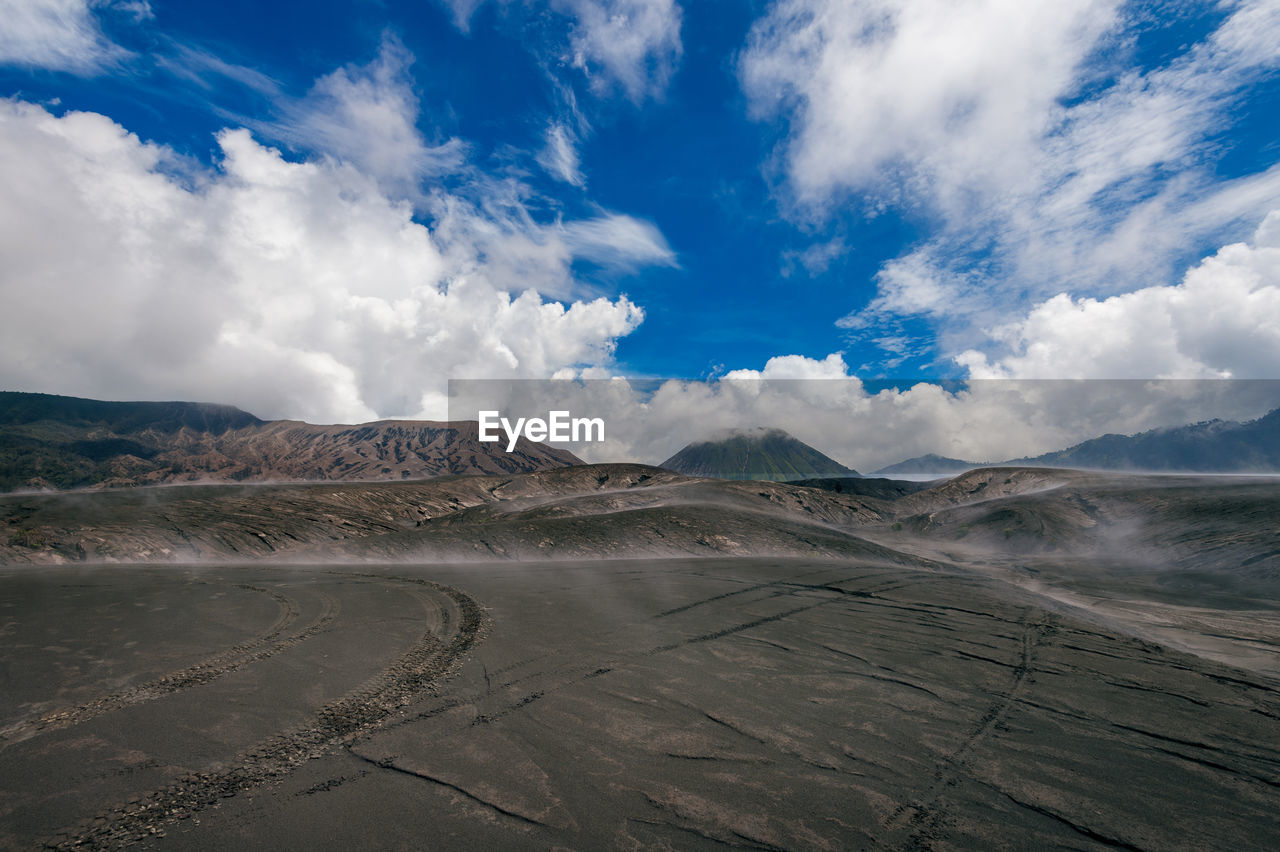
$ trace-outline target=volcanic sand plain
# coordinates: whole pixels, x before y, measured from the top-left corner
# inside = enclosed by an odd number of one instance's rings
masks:
[[[1276,483],[1160,481],[1161,497],[1146,480],[1064,476],[1020,490],[1001,472],[894,510],[872,500],[848,511],[862,520],[856,543],[806,555],[634,556],[605,560],[417,561],[10,565],[0,575],[0,847],[139,846],[143,848],[1061,848],[1280,848],[1280,681],[1276,676],[1278,603],[1268,594],[1270,555],[1275,534],[1247,512],[1270,510]],[[790,493],[797,513],[828,516],[824,494],[765,487],[716,502],[705,522],[735,536],[744,494],[776,506]],[[521,523],[564,536],[566,511],[546,502],[515,506]],[[692,504],[614,497],[597,519],[640,530],[618,516]],[[1186,510],[1204,520],[1203,533],[1167,540]],[[514,534],[488,510],[473,522],[510,543]],[[809,534],[784,519],[782,539],[791,544]],[[754,516],[756,531],[769,529],[777,510]],[[399,543],[412,527],[377,532]],[[820,523],[833,537],[853,522]],[[695,523],[690,535],[724,547]],[[1065,546],[1090,537],[1092,551]]]

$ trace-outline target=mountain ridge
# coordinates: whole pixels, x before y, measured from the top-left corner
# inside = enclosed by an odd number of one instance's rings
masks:
[[[1280,407],[1254,420],[1244,421],[1209,420],[1182,426],[1163,427],[1129,435],[1110,433],[1084,441],[1062,450],[999,462],[970,462],[929,454],[911,458],[877,470],[876,475],[929,473],[952,474],[983,467],[1022,466],[1128,471],[1217,473],[1280,472]]]
[[[256,481],[384,481],[453,475],[519,473],[583,464],[567,451],[521,439],[511,454],[498,444],[479,441],[478,425],[473,421],[446,422],[403,420],[384,420],[361,424],[316,425],[291,420],[266,421],[232,406],[178,402],[113,402],[3,391],[0,395],[0,490],[121,487],[185,482]]]

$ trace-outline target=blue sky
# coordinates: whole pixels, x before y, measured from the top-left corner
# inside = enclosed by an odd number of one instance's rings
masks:
[[[1280,44],[1280,4],[1266,0],[1214,3],[1093,0],[789,0],[684,4],[668,0],[448,0],[436,2],[219,2],[0,0],[1,135],[0,292],[7,302],[0,383],[8,387],[112,398],[177,397],[233,402],[263,415],[329,421],[435,414],[446,379],[551,376],[1038,378],[1280,378],[1280,212]]]

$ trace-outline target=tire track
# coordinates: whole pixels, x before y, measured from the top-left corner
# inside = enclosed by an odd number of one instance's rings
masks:
[[[44,842],[45,849],[93,848],[123,848],[165,833],[164,826],[188,817],[223,800],[280,778],[305,762],[335,748],[349,746],[368,735],[401,708],[418,699],[440,680],[454,673],[465,654],[487,634],[488,620],[478,602],[459,590],[420,579],[369,575],[342,575],[367,576],[421,586],[435,594],[412,594],[425,604],[439,626],[429,624],[408,652],[346,695],[320,708],[310,723],[272,736],[234,758],[232,767],[218,771],[183,775],[168,786],[98,815],[95,819]]]
[[[46,732],[73,726],[105,714],[208,683],[246,666],[271,657],[308,639],[327,628],[340,611],[340,605],[336,599],[324,592],[317,592],[323,600],[322,610],[315,620],[300,632],[284,638],[277,638],[300,617],[301,610],[295,601],[274,590],[238,583],[238,587],[268,594],[275,599],[280,608],[280,614],[268,630],[227,650],[192,665],[118,692],[112,693],[68,709],[56,711],[34,719],[17,723],[0,732],[0,749]]]
[[[808,585],[785,582],[751,584],[739,590],[696,601],[689,605],[655,615],[650,618],[661,618],[668,614],[722,600],[744,592],[773,588],[789,596],[823,596],[797,606],[717,629],[683,637],[677,641],[610,654],[590,662],[570,664],[532,672],[496,685],[502,690],[524,685],[518,694],[500,695],[492,689],[492,680],[483,691],[465,700],[454,698],[409,717],[390,723],[387,728],[392,729],[438,715],[466,703],[475,703],[479,709],[471,723],[472,727],[492,724],[513,713],[521,711],[548,695],[578,686],[627,665],[687,647],[737,636],[757,627],[778,622],[820,607],[848,604],[851,598],[861,596],[830,585]],[[528,658],[487,673],[489,677],[553,658],[553,653]],[[903,685],[918,689],[924,687],[903,681]]]
[[[611,655],[594,662],[572,664],[543,671],[537,671],[498,685],[502,690],[532,681],[543,683],[539,688],[529,687],[519,698],[498,700],[498,696],[490,690],[471,699],[478,705],[486,703],[498,705],[491,710],[479,713],[472,722],[472,726],[491,724],[514,712],[519,711],[547,695],[573,687],[611,672],[621,666],[671,652],[689,646],[734,636],[759,626],[776,622],[816,608],[843,602],[838,595],[717,630],[683,638],[675,642],[653,647],[637,649],[629,653]],[[441,709],[433,709],[406,720],[405,723],[436,715]],[[544,655],[515,665],[538,661],[553,655]]]
[[[819,584],[808,584],[799,582],[799,576],[789,581],[775,580],[757,583],[683,604],[654,614],[653,619],[664,618],[685,612],[698,607],[718,602],[728,598],[770,588],[786,590],[799,589],[830,591],[860,597],[874,598],[881,592],[894,590],[903,586],[900,582],[884,582],[864,573]],[[869,580],[881,584],[874,588],[851,591],[840,588],[838,584]],[[800,577],[829,572],[824,566],[822,570],[801,575]]]
[[[1021,628],[1017,658],[1012,664],[998,663],[1012,667],[1012,682],[1008,690],[995,698],[955,750],[941,759],[935,768],[932,781],[916,799],[900,804],[882,823],[886,833],[876,838],[877,845],[893,848],[930,848],[930,841],[942,839],[946,809],[939,804],[944,790],[957,784],[962,775],[968,775],[965,766],[966,757],[1003,722],[1013,705],[1019,701],[1035,662],[1035,650],[1048,633],[1055,632],[1055,616],[1042,612],[1034,623],[1030,621],[1031,610],[1026,610],[1020,620]]]
[[[833,581],[829,584],[811,585],[794,582],[776,581],[749,584],[738,589],[697,600],[653,614],[650,618],[656,620],[683,613],[692,609],[744,594],[773,588],[775,594],[768,597],[794,596],[800,593],[815,593],[835,595],[833,598],[732,626],[721,630],[683,638],[679,641],[645,649],[637,649],[628,654],[613,654],[599,664],[574,664],[535,671],[495,684],[500,689],[510,688],[534,679],[550,679],[567,675],[570,679],[550,688],[557,690],[607,672],[627,660],[637,660],[678,649],[686,645],[709,641],[736,634],[760,625],[783,619],[814,607],[838,602],[841,596],[873,597],[876,593],[898,587],[894,585],[874,588],[864,593],[837,588],[833,585],[862,578],[857,576]],[[533,656],[486,672],[487,677],[491,679],[515,670],[556,657],[553,653]],[[493,694],[493,681],[489,680],[487,695]],[[504,715],[515,707],[509,707],[498,714]],[[821,571],[809,573],[823,573],[830,570],[824,567]]]

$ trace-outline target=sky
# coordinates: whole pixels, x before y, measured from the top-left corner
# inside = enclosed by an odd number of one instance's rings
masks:
[[[449,379],[665,378],[716,383],[731,378],[897,380],[881,406],[903,406],[910,383],[1000,379],[1280,379],[1280,0],[773,0],[469,0],[257,2],[183,0],[0,0],[0,387],[112,399],[192,399],[232,403],[264,417],[330,422],[443,416]]]

